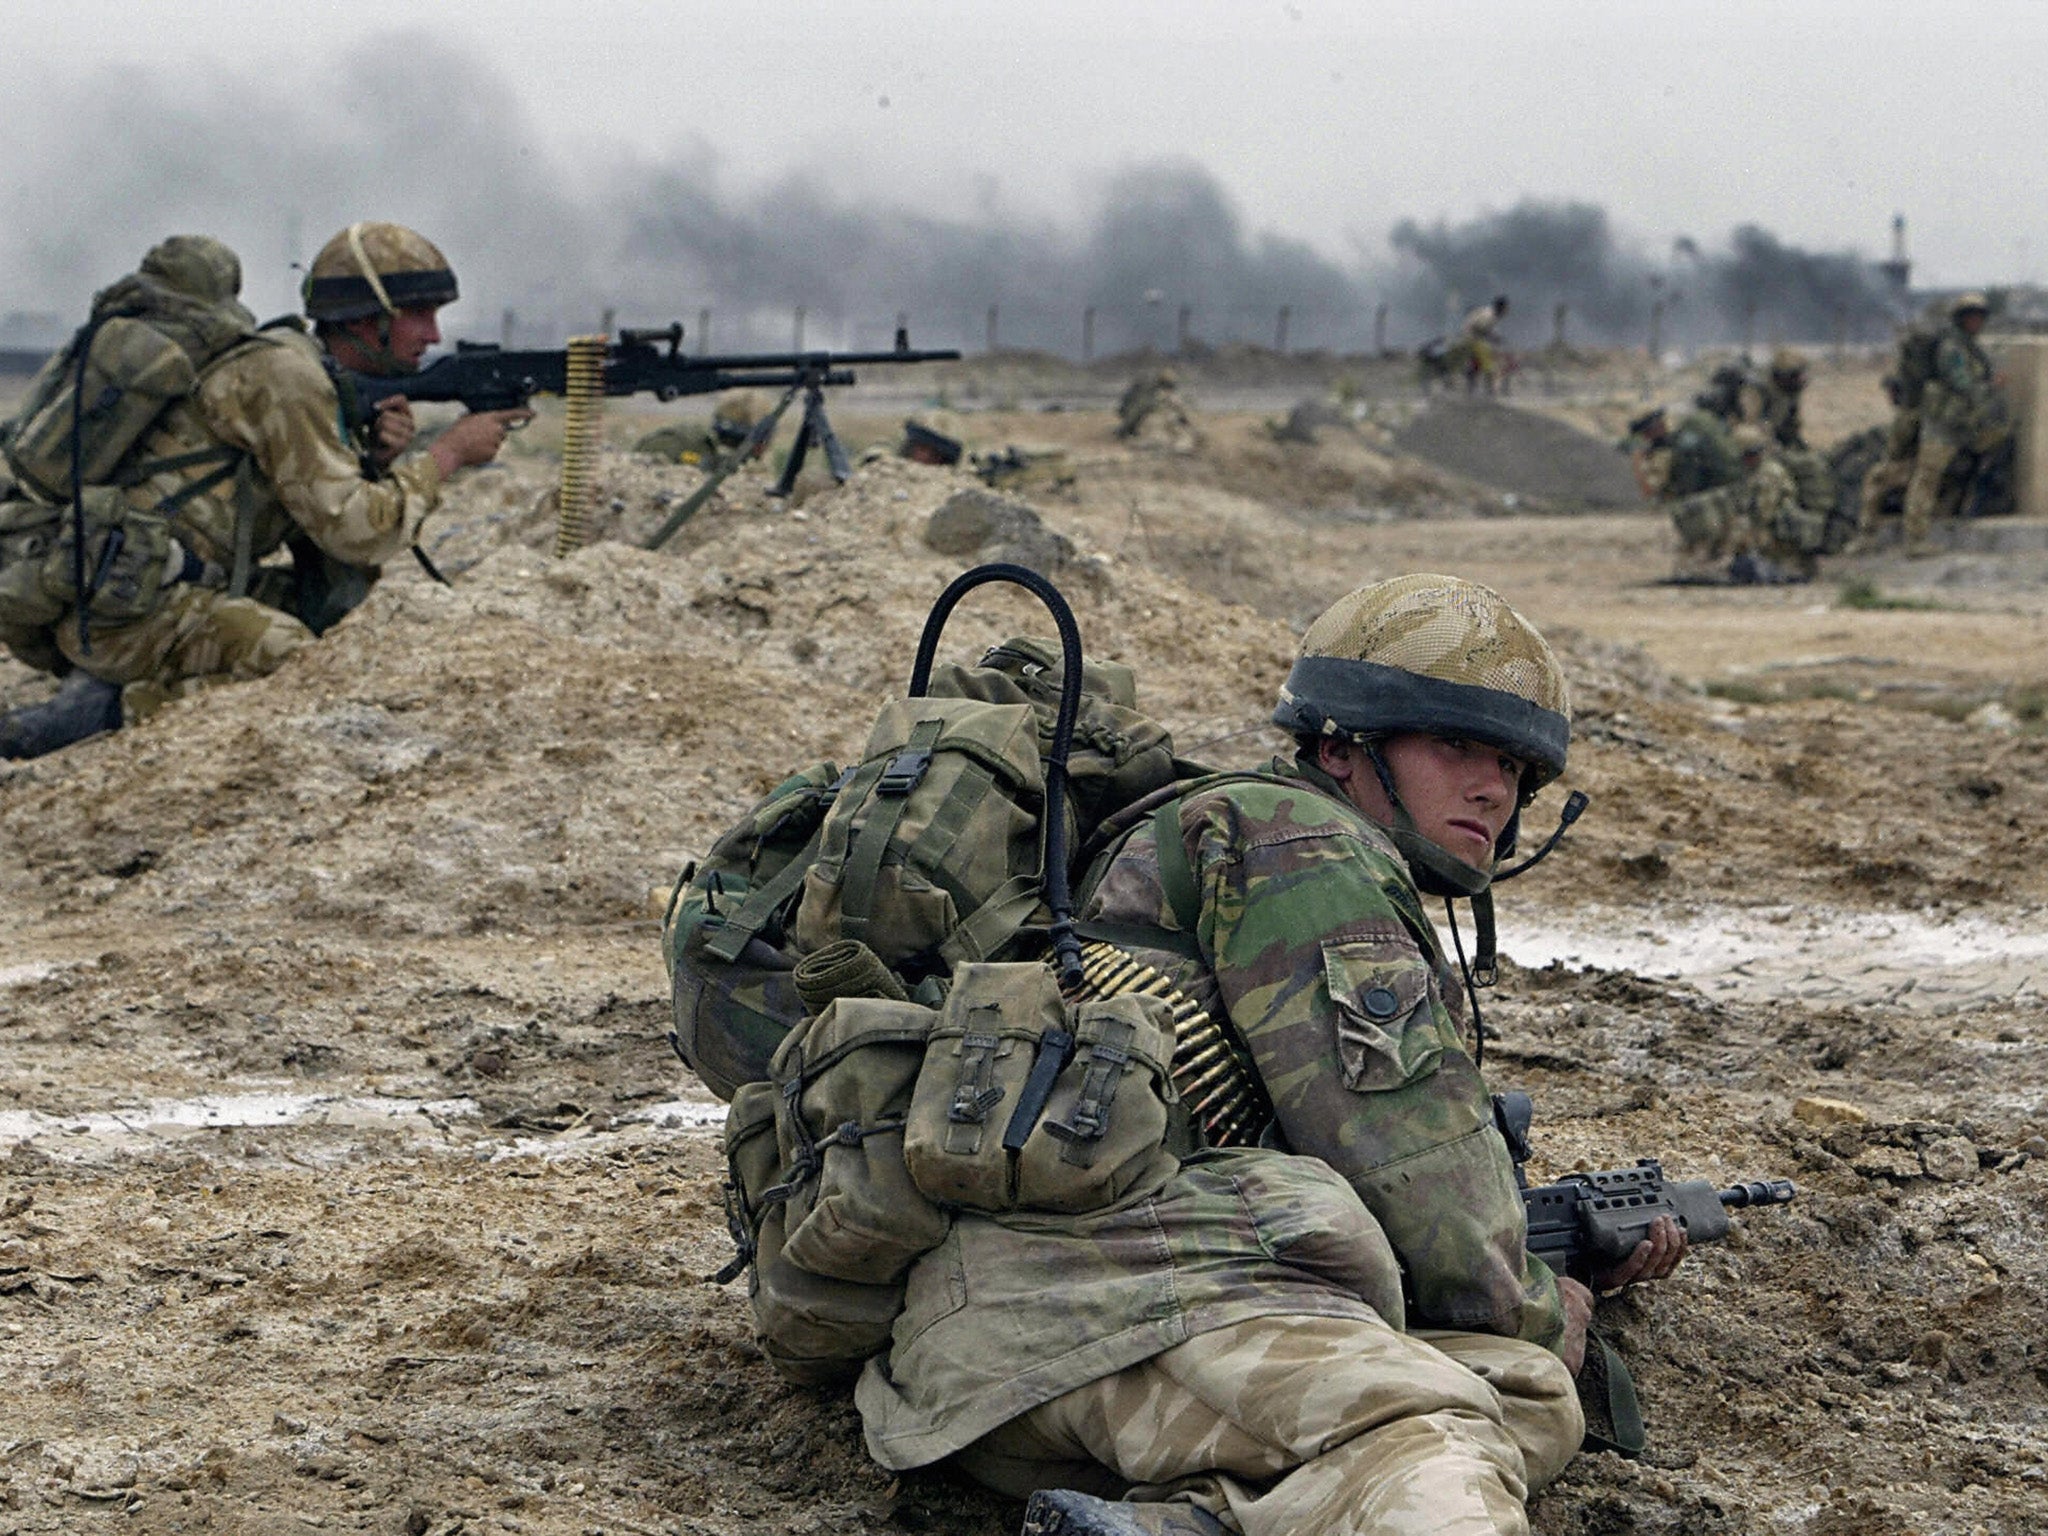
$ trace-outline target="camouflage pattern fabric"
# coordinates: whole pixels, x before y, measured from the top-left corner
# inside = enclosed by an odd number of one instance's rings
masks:
[[[1155,1192],[1121,1206],[1083,1215],[961,1213],[944,1241],[912,1265],[890,1354],[870,1360],[855,1390],[870,1454],[885,1467],[901,1470],[936,1462],[1021,1414],[1212,1330],[1260,1316],[1326,1317],[1399,1328],[1401,1274],[1385,1236],[1344,1180],[1316,1159],[1254,1148],[1199,1154]]]
[[[1500,1334],[1549,1349],[1563,1336],[1563,1315],[1553,1276],[1524,1252],[1525,1215],[1483,1082],[1458,1037],[1462,1010],[1405,865],[1379,827],[1304,779],[1282,771],[1193,794],[1181,803],[1180,827],[1201,898],[1194,957],[1133,945],[1133,952],[1239,1031],[1275,1106],[1277,1129],[1296,1155],[1237,1151],[1192,1162],[1154,1198],[1100,1216],[960,1218],[950,1239],[913,1266],[891,1355],[870,1364],[857,1394],[875,1459],[900,1469],[948,1454],[1013,1417],[1209,1330],[1261,1315],[1373,1318]],[[1082,910],[1088,923],[1173,930],[1151,821],[1134,832]],[[1399,1295],[1402,1269],[1410,1280],[1411,1307]]]
[[[1959,497],[1944,493],[1944,484],[1950,464],[1962,450],[1958,443],[1929,424],[1923,430],[1907,487],[1902,522],[1902,538],[1908,552],[1919,552],[1927,547],[1934,518],[1938,515],[1945,520],[1954,516]]]
[[[1744,542],[1746,551],[1765,561],[1778,575],[1809,580],[1817,569],[1816,555],[1825,532],[1826,511],[1813,509],[1803,501],[1792,469],[1777,454],[1768,454],[1744,486],[1746,493]]]
[[[261,505],[276,512],[260,518],[255,552],[259,558],[277,548],[295,524],[329,555],[351,565],[376,566],[399,555],[414,543],[423,522],[439,503],[441,480],[438,464],[426,453],[407,454],[377,481],[363,478],[357,445],[344,433],[336,391],[322,364],[317,342],[298,332],[282,332],[276,346],[249,349],[228,359],[201,382],[197,405],[214,438],[252,454]],[[232,558],[232,521],[224,528],[207,529],[209,538]],[[213,549],[198,552],[227,564]]]
[[[1934,431],[1956,446],[1985,451],[2011,430],[2008,411],[1994,381],[1992,363],[1975,338],[1958,326],[1951,326],[1942,336],[1934,352],[1933,371],[1921,400],[1923,435]]]
[[[634,443],[632,452],[674,463],[709,466],[719,457],[720,447],[710,427],[704,423],[688,422],[672,424],[650,431]]]
[[[1773,441],[1788,447],[1802,447],[1804,443],[1801,413],[1804,386],[1803,380],[1798,388],[1788,388],[1773,377],[1768,377],[1756,385],[1756,419],[1771,434]]]
[[[275,671],[289,655],[313,639],[310,630],[288,615],[248,598],[237,599],[194,584],[171,586],[152,614],[120,626],[92,625],[90,655],[80,648],[76,614],[67,614],[55,628],[55,642],[69,661],[106,681],[124,684],[124,716],[131,725],[147,717],[170,698],[184,696],[212,682],[249,680]]]
[[[1673,502],[1734,482],[1740,470],[1728,438],[1726,424],[1709,410],[1697,409],[1688,413],[1660,442],[1643,451],[1637,460],[1639,479],[1652,499]]]
[[[1130,946],[1214,1016],[1227,1016],[1252,1054],[1287,1146],[1328,1163],[1350,1182],[1383,1227],[1408,1271],[1414,1317],[1422,1324],[1496,1332],[1549,1346],[1564,1326],[1551,1272],[1523,1252],[1524,1214],[1505,1147],[1494,1128],[1487,1089],[1463,1044],[1464,995],[1437,945],[1407,867],[1383,829],[1290,766],[1275,762],[1270,780],[1229,783],[1183,801],[1180,816],[1184,847],[1201,897],[1196,958]],[[1175,928],[1149,821],[1132,835],[1080,914],[1087,923]]]
[[[204,375],[194,396],[173,406],[138,451],[145,462],[223,443],[248,453],[247,470],[182,501],[173,522],[180,544],[223,571],[234,567],[238,514],[250,520],[249,557],[259,561],[300,534],[343,565],[373,567],[409,548],[440,496],[440,469],[426,453],[409,454],[375,482],[363,477],[357,444],[345,432],[338,398],[312,337],[275,331],[224,358]],[[156,612],[117,629],[94,623],[90,657],[78,651],[75,619],[65,618],[57,643],[74,662],[108,681],[130,684],[151,680],[165,687],[199,677],[245,678],[266,674],[312,635],[297,620],[250,602],[188,585],[176,585]],[[146,507],[178,494],[216,468],[203,464],[161,473],[124,492],[133,504]]]
[[[1183,1500],[1249,1536],[1289,1536],[1301,1532],[1524,1533],[1528,1528],[1523,1502],[1560,1472],[1580,1443],[1584,1421],[1569,1374],[1554,1356],[1529,1344],[1473,1333],[1402,1334],[1376,1319],[1265,1317],[1208,1332],[1128,1370],[1076,1390],[998,1429],[959,1455],[957,1465],[987,1484],[1019,1497],[1042,1486],[1064,1486],[1141,1501]]]

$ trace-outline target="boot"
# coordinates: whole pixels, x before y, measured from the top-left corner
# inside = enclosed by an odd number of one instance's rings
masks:
[[[1070,1490],[1041,1490],[1029,1498],[1019,1536],[1227,1536],[1227,1529],[1219,1520],[1187,1503],[1137,1503],[1105,1500]]]
[[[0,717],[0,759],[27,759],[41,756],[97,734],[118,730],[122,723],[122,686],[101,680],[79,669],[68,674],[55,695],[43,703],[15,709]]]

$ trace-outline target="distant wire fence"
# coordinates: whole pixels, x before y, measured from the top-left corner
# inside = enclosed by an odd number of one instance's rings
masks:
[[[683,322],[686,351],[696,355],[750,351],[886,349],[901,328],[916,347],[957,348],[967,355],[1031,351],[1085,364],[1128,354],[1194,356],[1220,348],[1259,348],[1279,354],[1368,355],[1404,354],[1456,333],[1465,310],[1458,305],[1433,321],[1387,302],[1356,308],[1179,304],[1163,300],[1136,306],[1055,307],[1025,302],[993,302],[978,308],[903,309],[890,314],[848,314],[811,306],[727,308],[707,307],[659,316],[626,309],[605,312],[603,325]],[[1501,332],[1510,350],[1535,351],[1548,346],[1640,347],[1651,355],[1731,346],[1749,350],[1783,344],[1847,350],[1891,341],[1898,318],[1842,307],[1831,316],[1790,321],[1765,310],[1703,317],[1661,302],[1619,339],[1612,325],[1591,330],[1560,302],[1523,318],[1519,308]],[[557,345],[560,337],[588,327],[546,319],[527,320],[507,308],[496,340],[507,347]]]
[[[887,349],[900,329],[908,331],[913,347],[958,349],[969,355],[1031,352],[1083,363],[1135,354],[1193,357],[1221,348],[1260,348],[1279,355],[1383,356],[1411,353],[1435,339],[1455,335],[1464,309],[1452,304],[1435,322],[1388,302],[1358,307],[1207,305],[1161,298],[1134,305],[1055,306],[1028,302],[992,302],[984,306],[853,314],[808,305],[686,308],[657,314],[635,304],[574,321],[502,309],[496,335],[478,334],[474,320],[462,327],[466,340],[519,348],[560,348],[568,336],[599,329],[684,323],[684,350],[691,355],[782,351]],[[1575,346],[1642,348],[1651,357],[1733,346],[1748,352],[1785,343],[1844,353],[1891,341],[1898,319],[1843,307],[1825,319],[1792,322],[1753,307],[1739,316],[1691,314],[1680,302],[1660,300],[1619,340],[1612,325],[1590,330],[1562,301],[1548,307],[1517,305],[1502,333],[1509,350],[1527,352]],[[0,375],[31,375],[61,342],[45,348],[0,347]]]

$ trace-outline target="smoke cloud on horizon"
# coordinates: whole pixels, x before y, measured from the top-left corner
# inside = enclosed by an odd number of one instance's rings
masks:
[[[1533,201],[1459,222],[1395,222],[1384,251],[1337,261],[1300,240],[1247,228],[1226,187],[1193,160],[1133,164],[1110,176],[1075,227],[992,205],[974,220],[938,218],[793,173],[756,190],[727,187],[715,152],[695,143],[653,159],[621,148],[551,153],[508,82],[474,59],[418,33],[404,33],[340,57],[314,89],[221,68],[202,78],[104,70],[58,85],[36,105],[15,103],[1,132],[18,175],[0,199],[0,345],[50,344],[76,323],[91,292],[131,268],[147,246],[170,232],[212,232],[241,252],[252,306],[265,315],[293,307],[293,272],[331,232],[357,217],[386,217],[418,226],[446,249],[461,276],[464,299],[448,316],[450,333],[495,340],[509,308],[527,345],[595,328],[607,309],[625,326],[684,321],[696,349],[699,312],[709,310],[713,351],[788,348],[801,305],[807,346],[878,347],[905,313],[916,345],[984,348],[993,305],[998,344],[1079,356],[1086,326],[1095,355],[1176,347],[1182,325],[1200,343],[1275,343],[1284,305],[1289,349],[1358,352],[1374,346],[1380,305],[1387,345],[1411,348],[1497,292],[1511,295],[1510,343],[1529,348],[1551,340],[1555,305],[1568,305],[1571,342],[1643,344],[1659,303],[1664,344],[1884,339],[1897,306],[1875,269],[1854,253],[1808,253],[1748,225],[1714,248],[1685,237],[1659,252],[1623,235],[1593,203]]]

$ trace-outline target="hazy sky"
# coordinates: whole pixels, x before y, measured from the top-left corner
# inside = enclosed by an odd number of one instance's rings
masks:
[[[1249,232],[1294,237],[1339,263],[1382,257],[1397,219],[1462,221],[1534,198],[1593,202],[1647,252],[1686,234],[1707,243],[1750,221],[1807,250],[1885,255],[1893,211],[1907,214],[1916,283],[1956,285],[2041,277],[2048,266],[2047,3],[1619,2],[1612,0],[834,0],[601,0],[346,6],[271,0],[182,4],[127,0],[12,0],[8,30],[9,94],[0,140],[11,169],[73,154],[123,102],[122,79],[231,112],[255,89],[248,134],[297,133],[282,104],[323,125],[336,153],[376,132],[361,92],[342,90],[337,61],[388,48],[396,80],[411,80],[422,48],[470,61],[456,94],[498,96],[506,156],[537,165],[677,165],[735,196],[803,171],[859,206],[916,209],[944,221],[1075,222],[1121,171],[1170,158],[1195,163],[1219,183]],[[60,244],[66,208],[37,211]],[[464,195],[487,206],[493,188],[476,184]]]

